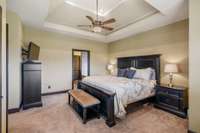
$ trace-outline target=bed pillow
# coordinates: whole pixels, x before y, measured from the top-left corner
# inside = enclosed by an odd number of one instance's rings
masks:
[[[150,80],[156,80],[156,74],[154,69],[150,68],[151,69],[151,73]]]
[[[152,75],[152,69],[151,68],[147,68],[145,69],[136,69],[136,74],[135,72],[134,78],[142,79],[149,80],[151,79]]]
[[[127,69],[118,69],[118,73],[117,76],[120,77],[125,77],[126,75]]]
[[[128,68],[132,70],[137,70],[137,68],[132,67]]]
[[[136,72],[136,70],[128,69],[125,74],[125,78],[126,77],[130,79],[132,79],[134,76]]]

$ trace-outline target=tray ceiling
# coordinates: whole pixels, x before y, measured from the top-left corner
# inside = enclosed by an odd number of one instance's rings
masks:
[[[21,17],[24,24],[36,27],[47,30],[54,31],[83,38],[105,42],[110,42],[124,38],[129,36],[135,34],[158,27],[188,18],[188,0],[175,0],[171,1],[161,0],[99,0],[100,19],[103,21],[112,18],[116,18],[116,23],[108,25],[115,28],[113,31],[106,31],[104,30],[100,33],[95,33],[90,31],[90,29],[77,27],[77,25],[87,25],[91,22],[84,16],[88,15],[95,18],[96,12],[96,0],[37,0],[7,0],[8,9],[14,11]]]
[[[111,11],[118,7],[118,6],[128,0],[99,0],[99,14],[100,16],[104,16],[108,15]],[[65,3],[71,5],[75,7],[77,7],[81,9],[86,10],[88,11],[96,14],[96,0],[65,0]]]
[[[105,20],[111,18],[115,18],[117,22],[108,26],[114,27],[114,31],[109,31],[103,30],[100,34],[108,35],[109,34],[115,31],[125,27],[135,22],[140,19],[150,16],[158,12],[157,10],[142,0],[99,0],[100,4],[100,5],[99,9],[102,10],[100,20]],[[53,8],[46,19],[46,21],[51,22],[49,23],[59,24],[71,27],[82,30],[90,31],[92,29],[86,28],[81,28],[76,25],[86,25],[91,24],[85,16],[87,15],[92,16],[94,19],[96,14],[95,11],[96,7],[95,9],[96,3],[95,5],[95,0],[65,0],[67,1],[62,1],[64,2],[56,5],[58,6]],[[50,9],[54,4],[54,0],[53,3],[50,3]]]

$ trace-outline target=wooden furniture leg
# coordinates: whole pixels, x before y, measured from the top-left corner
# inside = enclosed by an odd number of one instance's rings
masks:
[[[83,124],[86,124],[87,114],[87,108],[83,108]]]
[[[106,124],[110,127],[114,126],[116,123],[115,122],[114,107],[114,97],[109,97],[106,102],[107,115]]]
[[[69,93],[68,95],[68,103],[70,106],[71,102],[71,97]]]
[[[97,118],[100,119],[100,105],[101,104],[97,105]]]

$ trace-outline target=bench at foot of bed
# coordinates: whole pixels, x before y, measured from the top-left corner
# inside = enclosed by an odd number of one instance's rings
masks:
[[[101,101],[100,106],[100,114],[104,117],[106,121],[105,123],[110,127],[114,126],[116,124],[115,120],[114,109],[114,99],[115,93],[105,90],[101,89],[98,89],[89,85],[86,84],[80,81],[79,81],[78,85],[78,89],[84,90],[86,92],[97,98]]]

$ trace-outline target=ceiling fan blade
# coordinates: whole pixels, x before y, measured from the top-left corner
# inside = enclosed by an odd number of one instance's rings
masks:
[[[90,16],[86,16],[86,18],[88,18],[92,23],[93,25],[94,23],[94,19]]]
[[[92,25],[76,25],[79,27],[92,27]]]
[[[102,26],[102,28],[108,30],[112,31],[114,28],[105,26]]]
[[[103,22],[103,25],[113,23],[117,21],[113,18],[110,19]]]

